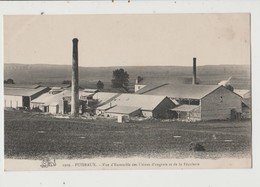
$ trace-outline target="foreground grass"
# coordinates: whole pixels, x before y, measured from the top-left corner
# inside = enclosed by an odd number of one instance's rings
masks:
[[[193,157],[206,158],[233,157],[250,156],[251,144],[251,126],[250,121],[241,121],[237,122],[225,121],[203,122],[188,123],[180,122],[165,122],[157,120],[148,120],[140,122],[132,122],[121,124],[116,123],[115,120],[101,119],[94,120],[72,119],[59,119],[44,115],[14,111],[5,111],[5,158],[23,158],[38,159],[46,156],[58,158],[82,158],[105,157],[128,157],[133,156],[156,157],[172,157],[176,158]],[[205,147],[206,152],[192,152],[188,151],[190,142],[198,142]]]

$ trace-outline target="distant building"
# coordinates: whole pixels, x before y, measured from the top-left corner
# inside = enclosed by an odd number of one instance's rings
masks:
[[[135,86],[135,90],[133,91],[137,92],[142,89],[146,87],[149,87],[149,89],[155,89],[155,88],[163,86],[169,84],[192,84],[192,77],[174,77],[174,79],[171,77],[167,79],[167,77],[160,77],[160,79],[159,79],[156,77],[146,77],[141,80],[136,79]],[[196,81],[199,85],[201,81],[199,78],[198,79],[197,77]],[[163,82],[165,83],[162,83]]]
[[[155,89],[146,87],[136,92],[140,94],[159,96],[166,96],[177,101],[181,104],[175,108],[170,109],[174,118],[179,118],[201,120],[229,119],[234,118],[233,112],[234,113],[241,116],[242,110],[242,100],[241,96],[229,90],[222,86],[214,85],[196,85],[174,84],[168,84]]]
[[[9,107],[14,108],[21,107],[25,107],[29,109],[31,106],[31,101],[39,96],[44,93],[48,92],[50,88],[46,87],[42,87],[38,85],[15,85],[9,86],[11,85],[5,85],[4,90],[4,107]]]

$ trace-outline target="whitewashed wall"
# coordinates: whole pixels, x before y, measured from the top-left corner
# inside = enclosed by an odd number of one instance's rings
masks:
[[[22,107],[23,105],[23,103],[22,96],[15,96],[5,95],[4,98],[4,107],[13,107],[11,108]]]

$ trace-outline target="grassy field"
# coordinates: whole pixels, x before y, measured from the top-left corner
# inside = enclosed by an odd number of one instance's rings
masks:
[[[77,158],[110,157],[114,156],[121,157],[138,156],[168,158],[186,158],[190,157],[201,158],[240,157],[250,156],[251,148],[251,126],[250,121],[233,121],[196,122],[192,123],[176,122],[153,120],[149,120],[119,124],[114,119],[99,119],[95,120],[87,119],[59,119],[46,115],[34,113],[26,113],[19,111],[5,111],[4,127],[5,129],[5,158],[21,158],[40,159],[44,157],[66,158],[70,159]],[[189,151],[189,144],[192,142],[198,142],[205,147],[206,152],[197,152]]]

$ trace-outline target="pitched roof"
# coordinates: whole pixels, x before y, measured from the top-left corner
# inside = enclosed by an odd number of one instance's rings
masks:
[[[66,84],[51,82],[43,82],[38,84],[42,85],[40,86],[52,87],[56,87],[67,88],[71,87],[71,84]]]
[[[71,95],[71,90],[63,90],[62,92],[55,94],[45,93],[41,95],[35,99],[30,102],[35,103],[41,103],[47,105],[57,105],[62,98],[65,97],[70,97]],[[86,93],[82,92],[84,91],[79,91],[79,97],[83,95],[83,97]]]
[[[83,90],[85,92],[94,93],[98,92],[98,89],[94,89],[86,88]]]
[[[196,85],[178,84],[168,84],[161,87],[155,89],[142,92],[142,88],[139,93],[141,94],[154,95],[166,96],[174,98],[183,98],[196,99],[200,99],[220,87],[219,85]]]
[[[175,111],[179,111],[188,112],[193,110],[199,107],[198,105],[184,105],[186,104],[179,106],[175,108],[169,110]]]
[[[107,110],[111,108],[116,106],[117,105],[112,105],[112,103],[108,103],[103,105],[102,105],[98,107],[97,106],[97,110]]]
[[[4,84],[4,87],[17,88],[24,88],[31,89],[35,89],[41,86],[42,85],[34,84],[27,84],[29,85],[25,84]]]
[[[242,101],[242,103],[250,108],[252,108],[252,105],[251,98],[243,98]]]
[[[240,89],[234,89],[233,92],[234,92],[242,97],[243,97],[247,94],[250,94],[250,90]]]
[[[65,90],[61,92],[56,94],[45,93],[41,95],[35,99],[30,102],[34,103],[41,103],[47,105],[57,105],[62,98],[66,96],[70,96],[70,92],[67,90]]]
[[[115,98],[120,95],[120,93],[116,93],[104,92],[97,92],[93,97],[93,99],[97,99],[98,101],[98,105],[100,106],[106,104],[110,102]]]
[[[165,84],[159,83],[149,83],[151,84],[147,84],[147,85],[136,92],[134,93],[139,94],[146,93],[146,92],[159,88],[168,84],[169,83],[163,83]]]
[[[145,77],[140,81],[138,81],[140,82],[136,84],[138,85],[147,85],[156,83],[161,84],[162,82],[172,84],[192,84],[192,79],[193,81],[192,75],[189,76],[187,75],[183,76],[174,76],[174,78],[171,76],[160,77],[158,80],[158,77]],[[200,83],[201,81],[197,76],[197,83]]]
[[[4,87],[4,95],[20,96],[32,96],[46,89],[48,87],[44,87],[30,88],[18,88]]]
[[[143,110],[152,110],[158,106],[166,97],[167,96],[158,96],[148,95],[130,94],[121,94],[121,95],[117,97],[112,101],[111,101],[113,105],[124,106],[134,107],[138,107],[142,109]]]
[[[107,110],[106,112],[112,113],[125,114],[130,114],[138,110],[139,110],[141,109],[137,107],[123,106],[117,106],[113,107]]]

